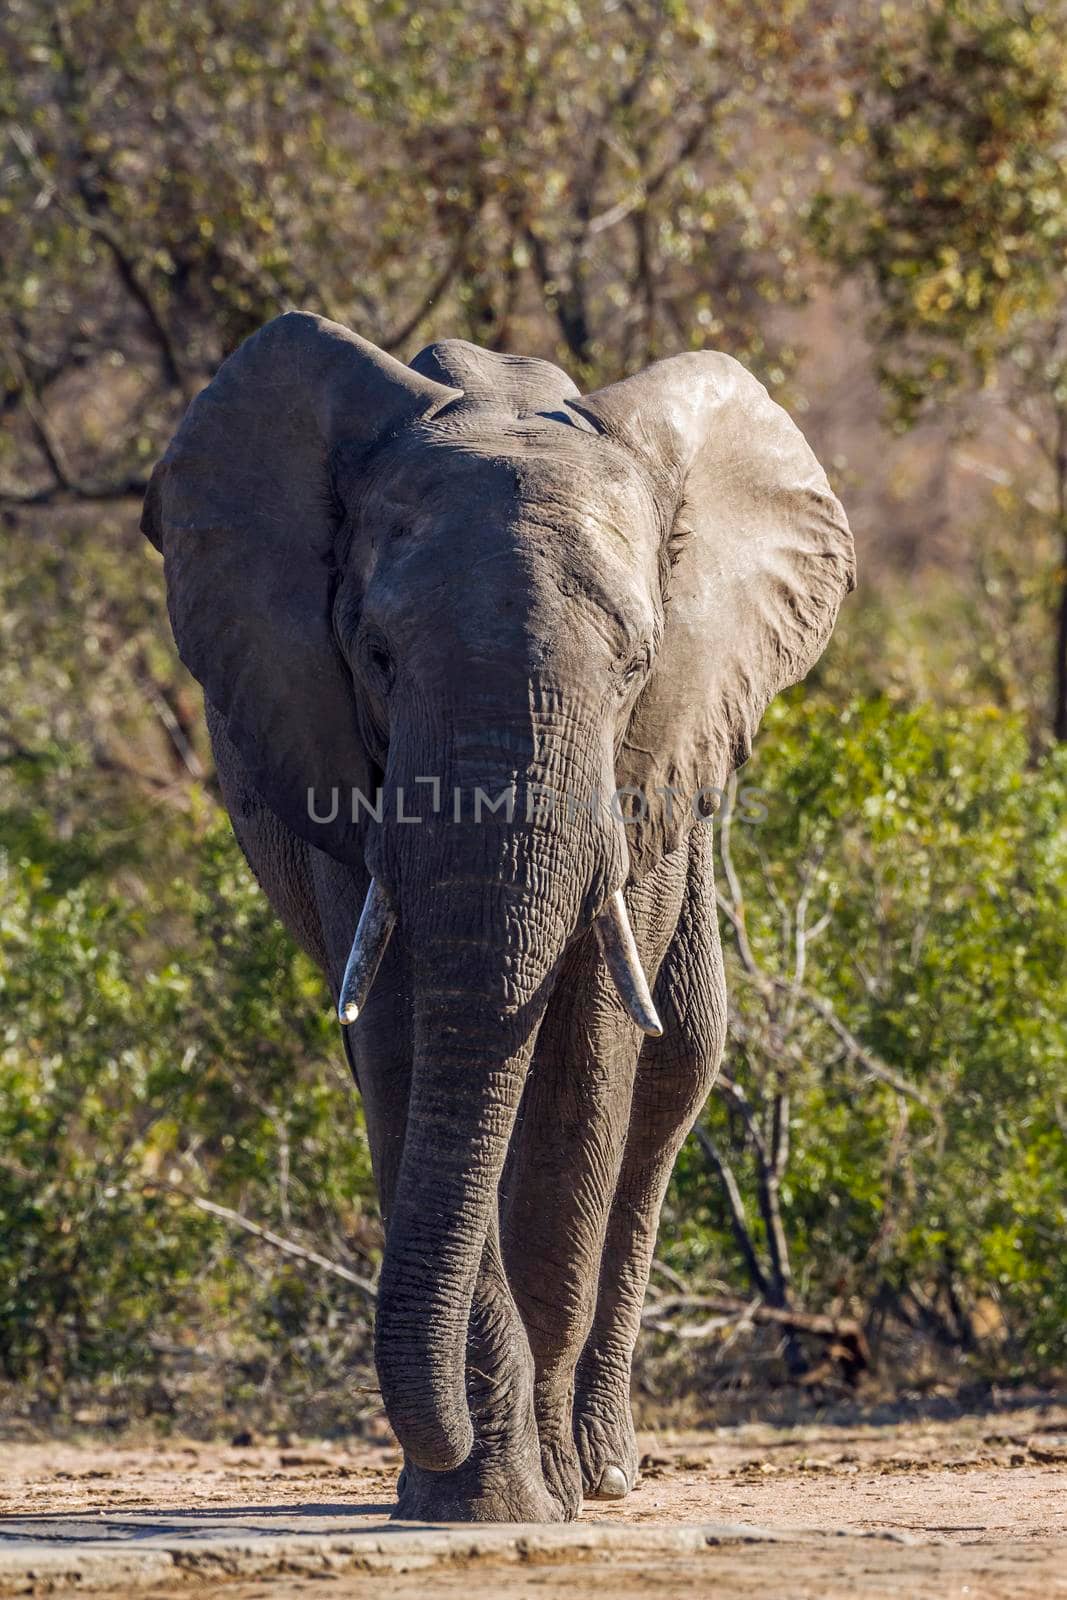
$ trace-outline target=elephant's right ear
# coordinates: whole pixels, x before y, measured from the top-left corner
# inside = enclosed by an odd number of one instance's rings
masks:
[[[225,721],[227,731],[263,798],[295,833],[340,859],[357,860],[360,846],[351,824],[350,789],[367,789],[370,774],[359,733],[352,680],[334,639],[332,621],[338,520],[331,469],[340,446],[348,462],[386,436],[455,400],[457,392],[414,372],[350,331],[313,315],[291,312],[267,324],[227,359],[210,385],[194,400],[149,484],[141,528],[164,556],[169,611],[179,653]],[[334,820],[315,822],[308,799],[311,790],[317,815],[328,817],[334,788],[340,797]]]

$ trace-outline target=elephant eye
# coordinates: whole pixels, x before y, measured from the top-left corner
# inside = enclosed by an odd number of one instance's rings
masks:
[[[383,637],[376,633],[366,633],[361,641],[360,652],[362,663],[373,686],[383,693],[388,691],[392,684],[395,673],[394,663],[388,647]]]
[[[630,688],[648,669],[650,657],[647,647],[643,647],[622,668],[619,675],[620,681],[620,688],[624,690]]]

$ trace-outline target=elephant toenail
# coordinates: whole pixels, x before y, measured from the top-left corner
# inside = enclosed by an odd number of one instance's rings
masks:
[[[605,1468],[601,1476],[596,1498],[607,1499],[616,1499],[625,1497],[628,1493],[630,1488],[629,1481],[618,1466],[612,1465]]]

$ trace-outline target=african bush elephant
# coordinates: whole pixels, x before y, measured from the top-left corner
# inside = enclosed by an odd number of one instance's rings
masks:
[[[150,483],[142,526],[164,556],[170,615],[181,656],[203,686],[223,794],[240,844],[277,912],[324,970],[341,1010],[348,1058],[361,1092],[386,1231],[375,1349],[385,1407],[405,1453],[397,1514],[416,1518],[555,1520],[575,1517],[583,1498],[625,1495],[638,1469],[629,1396],[631,1362],[663,1195],[675,1155],[709,1091],[724,1046],[725,1000],[706,815],[775,693],[801,678],[823,650],[855,569],[847,519],[799,431],[741,366],[719,353],[684,353],[585,397],[556,366],[445,339],[404,365],[339,325],[290,312],[247,339],[193,403]]]

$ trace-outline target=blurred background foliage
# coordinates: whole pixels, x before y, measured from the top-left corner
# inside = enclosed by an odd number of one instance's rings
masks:
[[[279,1405],[332,1426],[377,1418],[368,1337],[380,1233],[364,1136],[321,979],[271,919],[220,814],[198,695],[172,653],[158,561],[136,530],[145,477],[190,397],[247,332],[292,305],[334,316],[403,358],[445,334],[556,359],[589,388],[684,348],[724,348],[749,363],[797,415],[850,507],[864,579],[814,680],[774,709],[719,834],[721,907],[734,1014],[722,1081],[681,1161],[668,1204],[642,1352],[641,1381],[658,1400],[788,1382],[823,1395],[859,1378],[903,1389],[1056,1376],[1067,1362],[1067,976],[1062,954],[1067,872],[1067,15],[1016,0],[837,1],[579,0],[192,0],[10,0],[0,23],[0,641],[0,1372],[14,1395],[59,1408],[88,1388],[162,1415]]]

